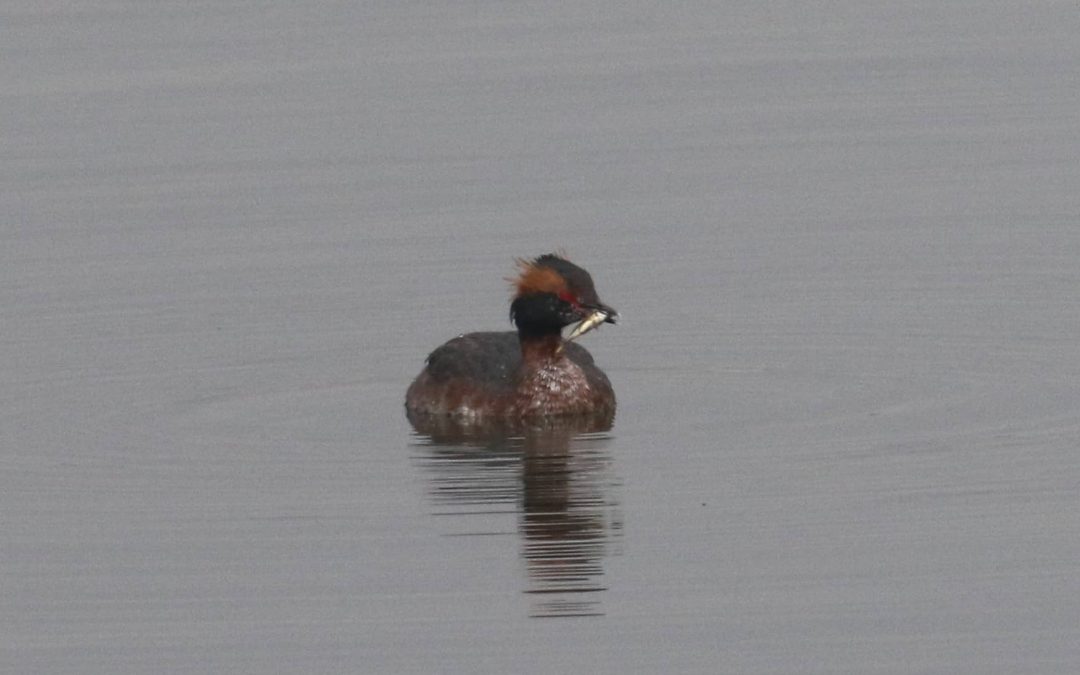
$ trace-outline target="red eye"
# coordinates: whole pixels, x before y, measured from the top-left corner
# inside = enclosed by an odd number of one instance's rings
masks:
[[[561,300],[577,307],[580,304],[576,296],[567,291],[563,291],[558,294],[558,296]]]

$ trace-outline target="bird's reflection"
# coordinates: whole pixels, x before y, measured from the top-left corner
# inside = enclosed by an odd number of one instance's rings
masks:
[[[436,513],[470,517],[470,533],[481,534],[505,533],[505,515],[515,514],[528,574],[527,594],[534,598],[531,615],[541,617],[602,615],[601,601],[605,559],[622,532],[608,447],[612,416],[597,418],[572,418],[527,425],[484,427],[456,425],[444,418],[409,418],[423,440],[419,462],[429,470],[430,494]],[[495,517],[502,527],[489,521]]]

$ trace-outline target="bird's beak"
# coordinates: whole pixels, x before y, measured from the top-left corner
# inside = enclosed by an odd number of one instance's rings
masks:
[[[616,323],[618,314],[614,309],[601,305],[592,310],[582,321],[578,323],[566,338],[569,342],[596,328],[604,323]]]

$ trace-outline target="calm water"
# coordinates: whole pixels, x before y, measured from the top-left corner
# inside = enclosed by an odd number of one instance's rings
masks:
[[[239,3],[15,2],[0,6],[0,537],[0,669],[9,672],[390,672],[1075,673],[1080,659],[1080,92],[1080,17],[1074,3],[741,4],[569,3]],[[403,392],[429,350],[460,331],[505,328],[512,259],[558,248],[586,267],[623,320],[583,339],[614,382],[621,408],[611,430],[537,429],[507,439],[415,434],[402,414]]]

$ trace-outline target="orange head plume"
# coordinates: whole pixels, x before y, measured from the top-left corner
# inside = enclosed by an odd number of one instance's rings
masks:
[[[519,276],[508,279],[515,290],[516,297],[536,293],[550,293],[558,296],[567,294],[569,290],[566,278],[552,267],[540,264],[536,261],[519,258],[515,261],[520,271]]]

